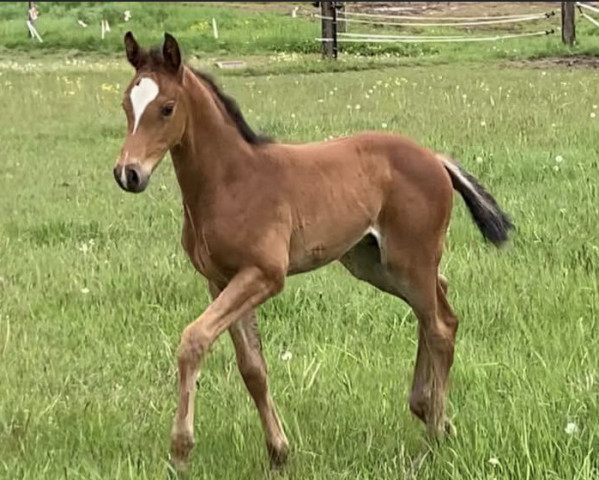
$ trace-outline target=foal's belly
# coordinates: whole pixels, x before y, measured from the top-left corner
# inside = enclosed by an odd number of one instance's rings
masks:
[[[368,222],[363,222],[350,228],[345,228],[337,222],[332,220],[328,226],[318,229],[313,227],[297,229],[292,236],[290,244],[288,274],[292,275],[316,269],[337,260],[359,242],[365,235],[370,225]]]

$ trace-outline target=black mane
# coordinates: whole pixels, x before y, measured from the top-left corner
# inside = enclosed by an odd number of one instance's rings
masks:
[[[212,77],[205,73],[192,68],[187,66],[195,75],[206,83],[223,105],[226,111],[235,124],[239,132],[248,143],[256,145],[260,144],[273,143],[274,140],[270,137],[255,133],[246,121],[236,101],[230,96],[224,93],[215,82]]]
[[[258,134],[248,125],[236,101],[230,96],[224,93],[216,83],[211,76],[187,65],[188,68],[202,81],[206,84],[218,99],[244,139],[250,144],[255,145],[270,143],[275,142],[272,138]],[[160,48],[154,48],[145,54],[144,62],[144,67],[151,69],[161,68],[164,64],[164,59]]]

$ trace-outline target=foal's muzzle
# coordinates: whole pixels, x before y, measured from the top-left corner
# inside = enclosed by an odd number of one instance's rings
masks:
[[[115,179],[118,184],[123,190],[134,193],[139,193],[144,191],[149,181],[149,175],[143,170],[139,164],[128,164],[126,165],[117,165],[113,171]]]

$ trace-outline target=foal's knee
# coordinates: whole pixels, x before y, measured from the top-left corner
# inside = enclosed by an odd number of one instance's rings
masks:
[[[439,319],[432,325],[427,328],[424,333],[427,348],[434,362],[439,362],[447,368],[451,367],[453,363],[455,339],[455,330],[456,326],[448,324],[443,320]]]
[[[207,334],[197,325],[192,324],[186,327],[182,335],[178,353],[178,357],[179,363],[197,362],[205,355],[210,345],[210,340]]]
[[[445,311],[440,312],[439,319],[441,326],[438,330],[436,337],[437,337],[439,342],[444,343],[449,343],[453,347],[459,323],[459,321],[455,314],[449,309]]]

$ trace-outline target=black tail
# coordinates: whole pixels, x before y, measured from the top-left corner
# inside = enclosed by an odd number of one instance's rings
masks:
[[[469,210],[474,221],[484,237],[498,247],[499,247],[507,241],[509,232],[514,226],[507,214],[503,212],[496,201],[473,176],[468,173],[452,160],[442,155],[438,155],[450,176],[454,189],[458,191],[463,198]]]

